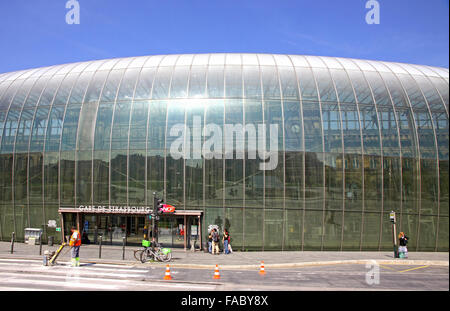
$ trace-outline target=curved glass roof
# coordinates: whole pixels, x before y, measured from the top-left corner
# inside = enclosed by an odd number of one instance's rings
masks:
[[[103,94],[116,91],[120,87],[117,100],[133,99],[190,98],[252,97],[257,98],[301,98],[305,95],[319,94],[321,100],[332,100],[332,84],[344,92],[338,96],[341,101],[349,100],[354,101],[353,96],[360,102],[360,90],[357,86],[368,82],[372,89],[376,100],[379,90],[388,87],[405,94],[405,83],[418,83],[421,93],[434,92],[443,100],[448,116],[448,92],[449,70],[445,68],[399,63],[330,57],[264,54],[183,54],[181,55],[161,55],[101,60],[60,65],[0,74],[0,110],[6,110],[15,106],[11,101],[19,87],[23,96],[15,97],[16,105],[29,90],[37,96],[42,92],[48,95],[63,86],[70,90],[75,85],[81,87],[73,89],[82,93],[85,90],[102,90]],[[88,97],[83,101],[99,99]],[[38,105],[50,104],[48,101]]]
[[[151,99],[214,98],[299,99],[315,101],[385,105],[445,112],[448,119],[449,101],[449,70],[445,68],[399,63],[342,58],[294,55],[216,53],[218,54],[207,54],[159,55],[101,60],[60,65],[0,74],[0,111],[51,105],[84,103],[94,101],[114,101]]]

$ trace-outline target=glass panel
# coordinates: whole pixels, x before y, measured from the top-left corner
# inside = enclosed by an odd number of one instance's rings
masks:
[[[373,105],[373,100],[372,96],[371,91],[361,71],[348,70],[347,73],[348,71],[349,76],[354,88],[356,95],[358,103],[363,104]]]
[[[362,214],[359,212],[348,212],[346,211],[344,216],[343,237],[343,250],[350,251],[356,251],[360,250],[360,244],[362,224]]]
[[[27,182],[28,178],[27,174],[28,166],[28,154],[15,153],[14,162],[14,200],[16,205],[20,204],[27,205]],[[26,206],[22,206],[23,209]]]
[[[145,154],[145,150],[129,150],[129,165],[128,188],[129,194],[128,203],[129,205],[133,204],[144,205],[145,203],[145,171],[145,161],[146,163]]]
[[[442,79],[433,77],[429,77],[434,86],[435,86],[443,99],[445,105],[448,113],[449,110],[449,86],[448,81],[446,81]]]
[[[33,122],[32,134],[31,138],[30,147],[30,152],[37,151],[43,151],[43,148],[45,140],[45,134],[47,127],[48,117],[49,111],[49,107],[41,107],[36,110]]]
[[[151,68],[143,68],[140,75],[139,79],[137,83],[134,99],[136,100],[143,99],[148,99],[151,97],[151,93],[153,82],[156,72],[157,68],[153,67],[149,67]]]
[[[330,75],[328,71],[328,69],[317,68],[313,68],[314,75],[315,75],[318,87],[321,102],[328,102],[326,101],[336,102],[337,98],[333,82]]]
[[[167,108],[167,126],[166,149],[166,191],[166,200],[171,204],[183,209],[184,189],[184,161],[183,157],[189,149],[187,144],[191,143],[186,140],[187,133],[185,126],[185,104],[181,102],[171,102]]]
[[[148,108],[150,103],[145,101],[143,102],[134,102],[132,110],[130,126],[129,145],[129,149],[138,149],[145,150],[146,146],[147,125],[148,113]]]
[[[231,238],[231,244],[234,251],[242,249],[243,245],[243,242],[245,238],[243,234],[244,234],[244,223],[243,225],[244,220],[243,216],[244,208],[226,208],[225,217],[225,227],[228,231]]]
[[[75,150],[76,146],[76,141],[79,117],[80,113],[81,105],[74,105],[68,107],[65,115],[62,135],[61,150],[65,151],[68,150]]]
[[[226,101],[225,112],[225,124],[232,126],[237,130],[230,133],[226,130],[224,131],[225,151],[226,155],[225,166],[225,207],[239,207],[243,206],[244,192],[243,178],[244,176],[243,166],[244,134],[244,128],[239,126],[243,124],[243,104],[241,100]]]
[[[191,68],[191,70],[189,80],[189,89],[188,93],[190,98],[201,98],[206,97],[206,79],[207,67],[205,66],[196,66]]]
[[[427,109],[428,107],[422,94],[416,82],[408,75],[400,74],[398,75],[397,75],[402,83],[405,89],[410,102],[413,109]]]
[[[0,157],[0,167],[2,174],[0,174],[0,203],[11,205],[12,201],[12,196],[13,192],[12,185],[12,176],[14,163],[13,162],[13,154],[2,154]],[[2,229],[4,224],[2,223]],[[11,232],[7,233],[10,234]],[[12,210],[11,213],[12,215]]]
[[[208,98],[220,98],[224,97],[224,70],[223,66],[211,66],[208,68],[207,83]]]
[[[0,99],[0,109],[2,110],[6,110],[8,109],[13,98],[15,94],[23,82],[23,80],[15,80],[8,89],[6,89],[3,95]]]
[[[391,106],[389,95],[383,80],[381,78],[379,74],[380,73],[366,71],[364,73],[371,87],[375,100],[377,106]]]
[[[305,151],[310,152],[323,152],[322,139],[322,123],[320,113],[320,106],[318,102],[308,102],[304,101],[303,104],[304,133],[305,145]]]
[[[224,177],[223,172],[224,164],[222,158],[206,157],[204,155],[205,175],[205,206],[210,207],[223,207],[224,191]],[[205,124],[215,124],[219,126],[219,128],[223,128],[224,118],[224,106],[223,102],[211,101],[206,107],[205,120]],[[209,134],[205,139],[209,138]]]
[[[342,235],[343,219],[341,211],[333,211],[327,210],[325,213],[324,223],[324,227],[323,250],[326,251],[335,251],[340,250]]]
[[[110,104],[100,103],[97,114],[96,118],[97,118],[95,125],[94,148],[96,150],[109,150],[110,148],[111,127],[112,121],[113,110],[114,106]]]
[[[24,105],[24,107],[35,107],[47,82],[49,78],[50,77],[41,77],[34,85],[29,94]]]
[[[114,150],[124,149],[128,148],[128,138],[130,118],[131,102],[118,102],[115,107],[111,143],[111,149]]]
[[[310,68],[299,67],[295,67],[300,87],[301,96],[303,100],[313,100],[317,101],[318,99],[316,83],[315,82],[314,77]]]
[[[37,80],[36,78],[32,78],[25,80],[25,81],[17,91],[17,92],[14,97],[10,106],[10,109],[20,109],[22,108],[27,97],[32,87]]]
[[[284,157],[283,142],[283,126],[281,101],[265,101],[264,106],[264,119],[266,130],[266,134],[264,150],[264,155],[259,157],[262,162],[271,163],[265,166],[269,168],[265,172],[265,205],[275,208],[284,208],[284,165],[283,161]],[[267,155],[267,160],[262,159]],[[258,134],[260,134],[260,129],[258,129]],[[276,133],[271,132],[276,129]],[[282,238],[282,228],[280,234]],[[281,240],[278,245],[282,245]],[[277,224],[282,226],[282,223]]]
[[[283,211],[279,210],[265,210],[264,221],[264,251],[275,250],[280,250],[283,243],[283,235],[284,215]]]
[[[94,141],[95,127],[95,123],[96,115],[98,107],[98,102],[93,102],[91,103],[86,103],[82,105],[79,124],[78,137],[78,150],[92,150]]]
[[[67,103],[67,101],[73,86],[76,81],[78,77],[78,73],[74,73],[72,74],[68,74],[64,79],[59,88],[54,100],[53,105],[61,105],[65,106]]]
[[[53,106],[50,113],[47,127],[46,131],[46,142],[45,151],[59,151],[61,134],[62,133],[64,114],[64,110],[65,110],[63,106]]]
[[[284,250],[300,251],[302,246],[302,224],[303,210],[286,210],[286,215],[285,238]]]
[[[257,66],[244,66],[243,69],[244,86],[245,98],[250,99],[252,98],[259,99],[262,97],[261,90],[261,84],[259,67]]]
[[[173,68],[171,67],[159,67],[157,73],[156,77],[154,81],[152,95],[152,99],[164,99],[168,97],[169,90]]]
[[[51,78],[48,83],[43,93],[42,94],[38,105],[41,106],[48,106],[52,104],[54,96],[58,89],[64,78],[64,76],[62,75],[56,75]]]
[[[111,102],[115,101],[116,95],[123,75],[125,71],[126,70],[120,69],[122,70],[115,70],[111,71],[105,84],[102,93],[100,100],[102,102]]]
[[[282,95],[284,100],[294,100],[299,99],[297,79],[296,78],[295,72],[293,67],[278,67],[278,71],[280,76]]]
[[[98,101],[100,94],[104,84],[109,72],[107,71],[101,71],[96,73],[95,74],[95,75],[90,83],[85,96],[84,101],[85,103],[94,102]]]
[[[89,84],[94,73],[92,72],[85,72],[81,73],[75,85],[72,90],[69,101],[69,105],[80,104],[82,103],[88,84]]]
[[[110,164],[109,155],[109,151],[94,151],[93,156],[93,204],[109,204],[109,162]]]
[[[1,148],[1,153],[12,153],[14,148],[14,142],[18,127],[20,112],[21,111],[15,110],[9,110],[7,118],[5,122],[3,133],[2,143]]]
[[[276,67],[270,66],[261,66],[262,81],[263,89],[264,99],[276,99],[280,98],[281,94],[280,93],[280,85],[277,72]]]
[[[246,207],[245,212],[245,224],[244,222],[245,230],[245,237],[244,244],[245,250],[257,250],[262,251],[263,239],[262,241],[263,236],[261,232],[264,225],[263,218],[263,213],[262,209],[258,208],[255,209]]]
[[[422,76],[414,76],[414,78],[417,82],[421,89],[432,112],[435,111],[446,111],[445,108],[444,104],[439,94],[436,89],[430,82],[428,79]]]
[[[330,72],[335,84],[340,104],[341,103],[356,103],[355,98],[352,86],[346,72],[344,70],[330,69]]]
[[[284,117],[285,155],[285,207],[288,208],[303,209],[303,186],[304,182],[303,177],[304,165],[303,142],[303,124],[301,116],[300,102],[296,102],[284,101]],[[295,245],[295,242],[287,242],[290,244]]]
[[[240,66],[227,66],[225,72],[226,88],[226,97],[229,98],[237,97],[241,97],[243,96],[242,87],[242,71]]]
[[[304,250],[316,250],[321,248],[321,244],[323,232],[323,212],[321,211],[307,210],[304,214],[305,219],[304,220],[304,230],[303,228],[304,236]]]
[[[393,103],[395,107],[408,107],[408,105],[404,91],[401,84],[400,83],[395,75],[391,73],[386,73],[382,72],[381,75],[384,81],[385,81],[391,95]]]
[[[76,187],[77,205],[90,205],[92,202],[92,156],[92,152],[78,151],[76,159]]]
[[[190,141],[190,148],[186,149],[185,172],[185,185],[186,209],[203,209],[203,159],[201,155],[201,151],[203,139],[202,135],[204,112],[204,104],[191,102],[193,103],[186,105],[186,127],[190,132],[185,139]]]
[[[28,150],[29,139],[31,134],[31,130],[35,109],[27,109],[22,111],[20,120],[16,135],[15,142],[15,152],[27,152]]]
[[[59,196],[58,195],[58,174],[59,152],[46,152],[44,156],[44,196],[45,204],[52,203],[58,203]]]
[[[163,150],[165,147],[166,125],[167,106],[166,102],[152,101],[150,104],[148,131],[148,151],[153,149],[158,150]]]
[[[262,157],[260,153],[257,157],[257,130],[260,124],[263,124],[263,109],[261,101],[247,101],[244,105],[244,116],[246,132],[245,143],[245,207],[255,207],[259,209],[264,209],[264,171],[260,169],[260,165]]]
[[[128,163],[127,150],[115,150],[111,152],[111,165],[110,169],[111,173],[110,198],[110,204],[118,204],[127,205],[127,165]]]
[[[60,157],[60,193],[61,203],[65,205],[73,206],[75,202],[74,184],[75,178],[75,154],[72,150],[67,152],[61,152]]]
[[[170,98],[185,98],[187,95],[187,90],[188,82],[190,67],[188,66],[178,66],[176,67],[175,67],[171,83],[170,96]]]

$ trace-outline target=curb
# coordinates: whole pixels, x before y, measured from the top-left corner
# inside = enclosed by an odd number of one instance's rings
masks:
[[[416,265],[420,266],[424,265],[433,266],[449,266],[449,262],[441,260],[407,260],[409,259],[393,260],[367,259],[360,260],[339,260],[319,261],[299,262],[291,263],[269,264],[265,263],[265,267],[277,269],[302,267],[349,264],[362,264],[395,265]],[[84,263],[99,264],[108,264],[122,266],[136,266],[140,267],[157,266],[165,267],[166,263],[153,262],[143,264],[137,261],[117,261],[99,260],[87,259],[82,261]],[[184,264],[171,262],[169,266],[176,268],[207,269],[214,269],[216,264],[194,264],[188,263]],[[220,270],[251,270],[260,268],[260,264],[246,265],[219,264]],[[28,257],[0,256],[0,259],[36,260],[41,260],[41,257]],[[63,259],[58,262],[68,262]]]

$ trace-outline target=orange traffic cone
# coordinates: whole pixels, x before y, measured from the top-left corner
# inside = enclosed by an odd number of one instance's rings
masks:
[[[261,261],[260,269],[259,273],[260,275],[264,275],[266,274],[264,266],[264,261]]]
[[[166,265],[166,270],[164,278],[164,280],[172,280],[172,278],[170,272],[169,265]]]
[[[218,265],[216,265],[213,279],[220,279],[220,275],[218,267]]]

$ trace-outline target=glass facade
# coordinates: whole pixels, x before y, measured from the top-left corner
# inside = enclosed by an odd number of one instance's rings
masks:
[[[91,205],[152,206],[154,192],[178,209],[203,211],[201,229],[204,242],[208,225],[215,224],[230,231],[234,250],[392,250],[392,236],[389,212],[397,212],[398,231],[404,231],[410,238],[410,251],[448,251],[449,195],[449,71],[445,68],[376,61],[312,56],[257,54],[194,54],[190,55],[164,55],[85,62],[0,74],[0,240],[9,240],[13,231],[19,240],[23,239],[24,228],[45,226],[50,219],[59,219],[58,208]]]

